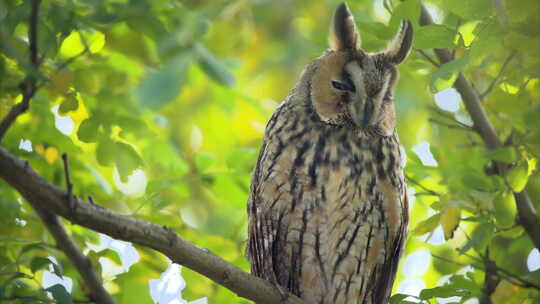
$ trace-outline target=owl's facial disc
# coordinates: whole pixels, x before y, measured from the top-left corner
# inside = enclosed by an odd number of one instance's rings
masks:
[[[360,66],[357,61],[351,61],[344,66],[344,71],[349,76],[355,90],[348,93],[348,97],[347,108],[349,116],[355,125],[361,128],[366,128],[376,126],[381,120],[382,109],[385,95],[387,94],[390,77],[390,73],[384,73],[379,82],[377,80],[377,86],[369,85],[373,80],[365,76],[364,70]]]

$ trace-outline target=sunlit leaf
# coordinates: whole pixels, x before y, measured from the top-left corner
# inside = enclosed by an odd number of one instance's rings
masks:
[[[427,219],[418,223],[416,227],[414,228],[413,233],[415,235],[422,235],[426,233],[431,232],[439,225],[441,215],[442,214],[438,213],[434,215],[433,215]]]
[[[103,47],[105,43],[105,37],[103,33],[96,31],[89,33],[87,32],[73,31],[69,36],[64,39],[60,48],[60,53],[63,57],[67,58],[71,58],[81,54],[87,49],[92,53],[96,53],[100,51]]]
[[[491,296],[492,303],[497,304],[515,304],[522,303],[526,300],[529,293],[526,288],[522,288],[517,285],[510,282],[506,280],[502,280],[497,286],[495,290]]]
[[[100,124],[98,120],[93,118],[92,118],[85,120],[81,123],[77,132],[78,139],[86,143],[95,142],[97,139]]]
[[[510,169],[507,173],[506,177],[508,182],[510,186],[514,192],[521,192],[525,187],[528,181],[528,166],[526,162],[520,162],[518,165]]]
[[[495,198],[493,202],[495,214],[495,218],[498,226],[503,228],[507,228],[513,225],[515,221],[516,213],[516,206],[514,197],[512,193],[506,192],[499,192]]]
[[[484,252],[486,246],[490,243],[492,238],[494,234],[494,228],[493,224],[489,223],[482,223],[476,227],[473,232],[469,241],[459,251],[461,254],[465,253],[470,249],[474,247],[478,252]]]
[[[457,78],[459,72],[467,65],[469,56],[468,57],[468,53],[463,56],[459,58],[444,64],[436,71],[432,73],[429,84],[432,93],[438,92],[448,88],[452,86]]]
[[[103,166],[108,166],[113,164],[115,160],[115,143],[109,139],[103,139],[98,142],[97,150],[96,151],[96,155],[98,163]]]
[[[47,147],[44,153],[44,157],[47,161],[49,164],[53,164],[57,161],[59,157],[59,153],[57,149],[54,147]]]
[[[452,238],[454,233],[458,226],[460,221],[461,209],[459,205],[455,204],[445,208],[441,211],[440,222],[443,229],[445,239],[448,240]]]
[[[69,112],[77,110],[79,106],[79,102],[77,98],[76,93],[68,93],[60,105],[59,109],[58,109],[60,114],[65,114]]]
[[[134,170],[138,168],[142,165],[142,161],[138,153],[134,150],[132,146],[121,142],[117,142],[114,147],[115,151],[115,162],[122,182],[126,182],[128,177]]]
[[[60,71],[54,75],[51,79],[51,90],[49,91],[51,96],[56,96],[60,94],[62,94],[67,91],[70,86],[72,85],[74,78],[74,73],[71,71],[66,69]]]

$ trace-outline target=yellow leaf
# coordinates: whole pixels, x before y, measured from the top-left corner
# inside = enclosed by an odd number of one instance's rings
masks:
[[[45,147],[43,145],[39,144],[35,146],[35,150],[38,154],[43,155],[44,155],[45,151]]]
[[[66,92],[73,82],[74,78],[74,74],[72,71],[66,70],[62,70],[55,74],[51,79],[51,84],[52,88],[49,92],[51,97],[55,97],[62,93]]]
[[[103,33],[96,31],[89,33],[84,31],[82,35],[77,31],[73,31],[62,43],[60,49],[60,53],[62,57],[66,58],[70,58],[78,55],[82,53],[87,46],[91,53],[96,53],[100,51],[104,47],[105,41],[105,37]]]
[[[96,31],[87,37],[89,46],[91,53],[96,53],[100,51],[104,47],[105,43],[105,37],[103,33],[99,32]]]
[[[79,54],[84,51],[84,46],[81,40],[81,38],[79,32],[75,31],[65,38],[61,45],[60,49],[60,53],[63,57],[68,58],[73,57]]]
[[[524,288],[521,288],[503,279],[497,286],[494,293],[490,296],[493,304],[507,304],[522,303],[527,298],[528,294],[528,290]]]
[[[58,160],[59,154],[57,149],[53,147],[48,147],[45,151],[44,156],[48,163],[53,164]]]
[[[451,239],[460,222],[460,207],[457,205],[450,205],[442,210],[441,214],[440,223],[443,229],[445,238],[447,240]]]

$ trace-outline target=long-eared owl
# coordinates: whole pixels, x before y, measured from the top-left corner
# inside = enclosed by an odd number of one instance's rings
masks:
[[[253,176],[248,206],[249,224],[247,254],[253,274],[276,284],[310,303],[387,303],[406,236],[408,220],[408,208],[399,141],[397,136],[393,95],[399,76],[397,65],[407,57],[412,45],[412,24],[408,21],[403,21],[395,37],[386,50],[378,53],[367,53],[360,48],[360,37],[353,18],[346,4],[341,4],[336,10],[330,30],[330,49],[307,66],[296,85],[271,117],[266,128],[264,140]]]

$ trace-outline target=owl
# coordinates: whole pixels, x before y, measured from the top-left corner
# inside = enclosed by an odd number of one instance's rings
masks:
[[[330,49],[306,67],[296,85],[271,117],[266,127],[263,143],[253,175],[247,209],[249,221],[248,230],[247,255],[253,274],[274,283],[282,290],[287,290],[310,303],[364,303],[386,303],[389,297],[406,237],[408,220],[408,207],[394,107],[394,91],[399,78],[397,66],[407,57],[412,45],[413,32],[410,21],[403,21],[395,37],[386,50],[378,53],[367,53],[360,48],[360,37],[347,4],[340,4],[336,10],[330,29]]]

